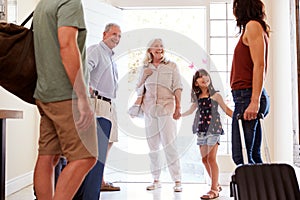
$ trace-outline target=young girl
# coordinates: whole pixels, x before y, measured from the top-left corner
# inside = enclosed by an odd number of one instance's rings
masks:
[[[211,189],[208,193],[201,196],[201,199],[214,199],[219,197],[219,193],[222,189],[219,185],[218,180],[219,176],[219,172],[218,165],[216,159],[217,150],[220,143],[220,135],[224,134],[222,127],[218,110],[219,105],[228,116],[232,117],[232,111],[225,103],[222,97],[219,92],[215,90],[212,84],[210,76],[207,71],[203,69],[199,69],[193,77],[192,88],[192,104],[189,110],[188,110],[182,114],[182,117],[192,114],[198,107],[197,113],[196,111],[193,127],[193,133],[196,133],[198,137],[197,140],[197,144],[199,145],[200,151],[202,157],[202,161],[205,167],[207,172],[211,179]]]

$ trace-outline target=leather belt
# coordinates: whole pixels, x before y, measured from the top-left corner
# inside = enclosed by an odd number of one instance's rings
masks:
[[[94,97],[98,97],[96,98],[110,103],[111,105],[111,99],[104,97],[100,95],[98,95],[98,91],[97,90],[93,90],[93,93],[92,98],[94,94]]]
[[[98,95],[97,94],[97,99],[98,99],[111,103],[111,99]]]

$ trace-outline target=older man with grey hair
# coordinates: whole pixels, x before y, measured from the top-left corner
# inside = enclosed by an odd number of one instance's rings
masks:
[[[114,142],[118,142],[118,130],[116,116],[116,111],[113,100],[116,98],[116,93],[118,86],[118,73],[116,64],[113,58],[114,53],[113,50],[119,43],[121,36],[120,26],[114,23],[110,23],[105,26],[103,34],[103,39],[100,43],[90,46],[87,50],[87,64],[90,74],[90,80],[89,84],[92,104],[94,108],[98,123],[97,126],[97,131],[99,143],[104,145],[99,146],[99,155],[107,154],[111,148]],[[113,184],[104,181],[103,175],[103,171],[106,155],[99,158],[95,166],[90,172],[78,192],[75,199],[92,200],[98,200],[100,195],[100,191],[119,191],[120,187],[113,186]],[[111,122],[111,128],[106,123],[102,124],[105,120]]]

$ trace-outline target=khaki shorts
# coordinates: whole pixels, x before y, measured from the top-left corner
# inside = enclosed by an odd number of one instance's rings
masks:
[[[94,118],[92,125],[86,130],[84,131],[78,131],[75,126],[75,120],[79,113],[77,109],[77,103],[75,100],[59,101],[61,102],[44,103],[40,101],[36,100],[36,103],[40,113],[41,117],[40,126],[39,151],[39,155],[62,155],[66,157],[68,161],[83,159],[98,156],[98,147],[96,131],[96,123]]]
[[[118,133],[117,118],[117,114],[115,105],[113,102],[111,103],[108,102],[100,99],[91,98],[91,103],[93,108],[94,108],[96,116],[105,118],[111,121],[112,125],[111,130],[109,141],[110,142],[118,142]]]

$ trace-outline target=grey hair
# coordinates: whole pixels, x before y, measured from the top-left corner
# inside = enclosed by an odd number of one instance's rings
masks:
[[[108,32],[109,31],[111,27],[116,27],[120,28],[120,26],[118,24],[114,23],[110,23],[106,25],[104,31],[104,32]]]
[[[157,41],[162,42],[160,43],[164,44],[161,38],[155,38],[151,40],[150,40],[147,45],[147,48],[145,57],[143,63],[146,67],[147,66],[154,61],[153,60],[151,53],[149,52],[152,45]],[[161,62],[164,62],[162,63],[167,64],[169,62],[165,57],[165,50],[162,51],[164,51],[163,56],[161,60]]]

